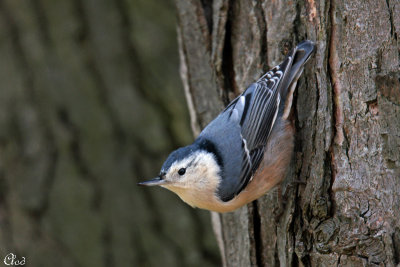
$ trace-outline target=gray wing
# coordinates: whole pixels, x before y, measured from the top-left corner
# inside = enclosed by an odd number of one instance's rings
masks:
[[[260,78],[257,82],[253,84],[227,106],[223,112],[205,129],[205,135],[209,135],[211,131],[217,139],[217,143],[222,155],[228,155],[223,160],[224,169],[222,177],[222,181],[217,192],[221,200],[228,201],[232,199],[241,192],[252,178],[259,166],[263,158],[265,147],[276,120],[282,115],[280,107],[284,104],[284,100],[288,90],[292,83],[297,81],[302,71],[304,65],[313,51],[314,45],[307,41],[302,43],[290,52],[284,61]],[[224,128],[226,134],[212,130]]]
[[[285,69],[280,69],[288,64],[282,65],[275,67],[254,84],[249,87],[235,102],[226,112],[242,114],[239,122],[241,129],[241,141],[242,145],[241,166],[241,170],[237,181],[237,185],[234,192],[227,193],[227,192],[220,194],[225,196],[223,200],[228,201],[241,192],[252,178],[259,166],[262,160],[267,142],[278,115],[279,108],[281,104],[281,94],[279,87],[284,77],[284,73]]]
[[[228,201],[235,197],[249,182],[260,164],[263,157],[268,138],[278,114],[280,102],[280,95],[278,87],[284,74],[278,66],[263,76],[260,80],[253,84],[245,91],[227,106],[225,110],[202,131],[195,143],[203,144],[205,140],[212,141],[216,148],[214,154],[219,155],[222,160],[221,169],[221,174],[222,180],[219,186],[217,194],[222,201]]]

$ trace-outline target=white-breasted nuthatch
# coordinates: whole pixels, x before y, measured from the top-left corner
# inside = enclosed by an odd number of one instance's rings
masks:
[[[174,192],[184,201],[194,207],[220,212],[232,211],[258,198],[283,180],[292,155],[293,149],[294,130],[292,124],[288,119],[292,103],[292,95],[305,64],[314,50],[314,44],[310,41],[304,41],[292,50],[281,64],[275,67],[250,86],[227,106],[215,119],[204,128],[193,144],[173,151],[162,166],[160,174],[157,178],[138,184],[149,186],[159,185]]]

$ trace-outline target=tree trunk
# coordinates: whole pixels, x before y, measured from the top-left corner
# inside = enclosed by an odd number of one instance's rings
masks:
[[[191,141],[189,121],[179,80],[174,8],[172,1],[80,0],[69,1],[37,0],[0,0],[0,246],[0,266],[8,253],[15,253],[18,259],[26,257],[26,266],[108,266],[202,266],[217,265],[219,261],[208,212],[196,211],[185,205],[175,196],[165,190],[139,188],[136,183],[157,174],[162,163],[170,151]]]
[[[213,223],[225,266],[366,266],[380,265],[395,266],[400,263],[400,99],[399,65],[400,3],[394,0],[346,1],[297,1],[267,0],[263,1],[225,0],[176,0],[179,20],[178,33],[181,61],[181,73],[191,113],[193,131],[197,134],[231,100],[270,68],[278,64],[289,50],[301,40],[308,39],[316,41],[317,51],[306,67],[295,94],[293,107],[296,130],[294,157],[284,183],[258,200],[232,213],[222,214],[213,213]],[[283,193],[283,202],[278,196],[278,188]]]

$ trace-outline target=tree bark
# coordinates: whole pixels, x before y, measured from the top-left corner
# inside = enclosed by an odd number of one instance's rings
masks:
[[[26,257],[26,266],[199,266],[219,265],[218,250],[214,240],[208,212],[196,211],[185,205],[175,196],[165,190],[139,188],[135,183],[156,176],[169,151],[192,141],[183,92],[179,82],[178,61],[173,3],[169,1],[83,0],[64,1],[42,0],[0,0],[0,246],[0,266],[8,253],[15,253],[18,259]]]
[[[295,94],[293,109],[296,131],[294,156],[285,182],[258,200],[232,213],[222,214],[213,213],[213,222],[223,261],[225,266],[397,266],[400,262],[400,83],[399,65],[400,3],[394,0],[346,1],[292,1],[270,0],[261,1],[229,0],[176,0],[179,20],[178,35],[180,46],[181,74],[191,113],[193,131],[196,135],[231,100],[270,68],[278,64],[289,50],[301,40],[308,39],[316,41],[317,51],[306,67]],[[283,194],[283,202],[278,198],[278,188]]]

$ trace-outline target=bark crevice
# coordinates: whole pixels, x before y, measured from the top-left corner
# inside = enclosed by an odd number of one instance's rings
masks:
[[[221,69],[224,80],[224,86],[225,90],[222,90],[223,94],[222,96],[225,105],[229,104],[229,103],[233,98],[228,94],[230,93],[236,96],[240,93],[239,89],[236,84],[235,79],[235,72],[233,64],[233,58],[232,37],[232,23],[231,19],[232,17],[233,1],[229,0],[228,3],[227,20],[225,26],[225,32],[223,48]]]
[[[262,254],[263,248],[261,236],[261,220],[258,207],[257,201],[252,201],[254,202],[250,203],[251,207],[249,210],[249,215],[252,217],[248,219],[251,223],[250,222],[250,226],[253,229],[249,229],[250,235],[250,240],[251,252],[252,256],[251,258],[252,262],[252,266],[264,266]]]

